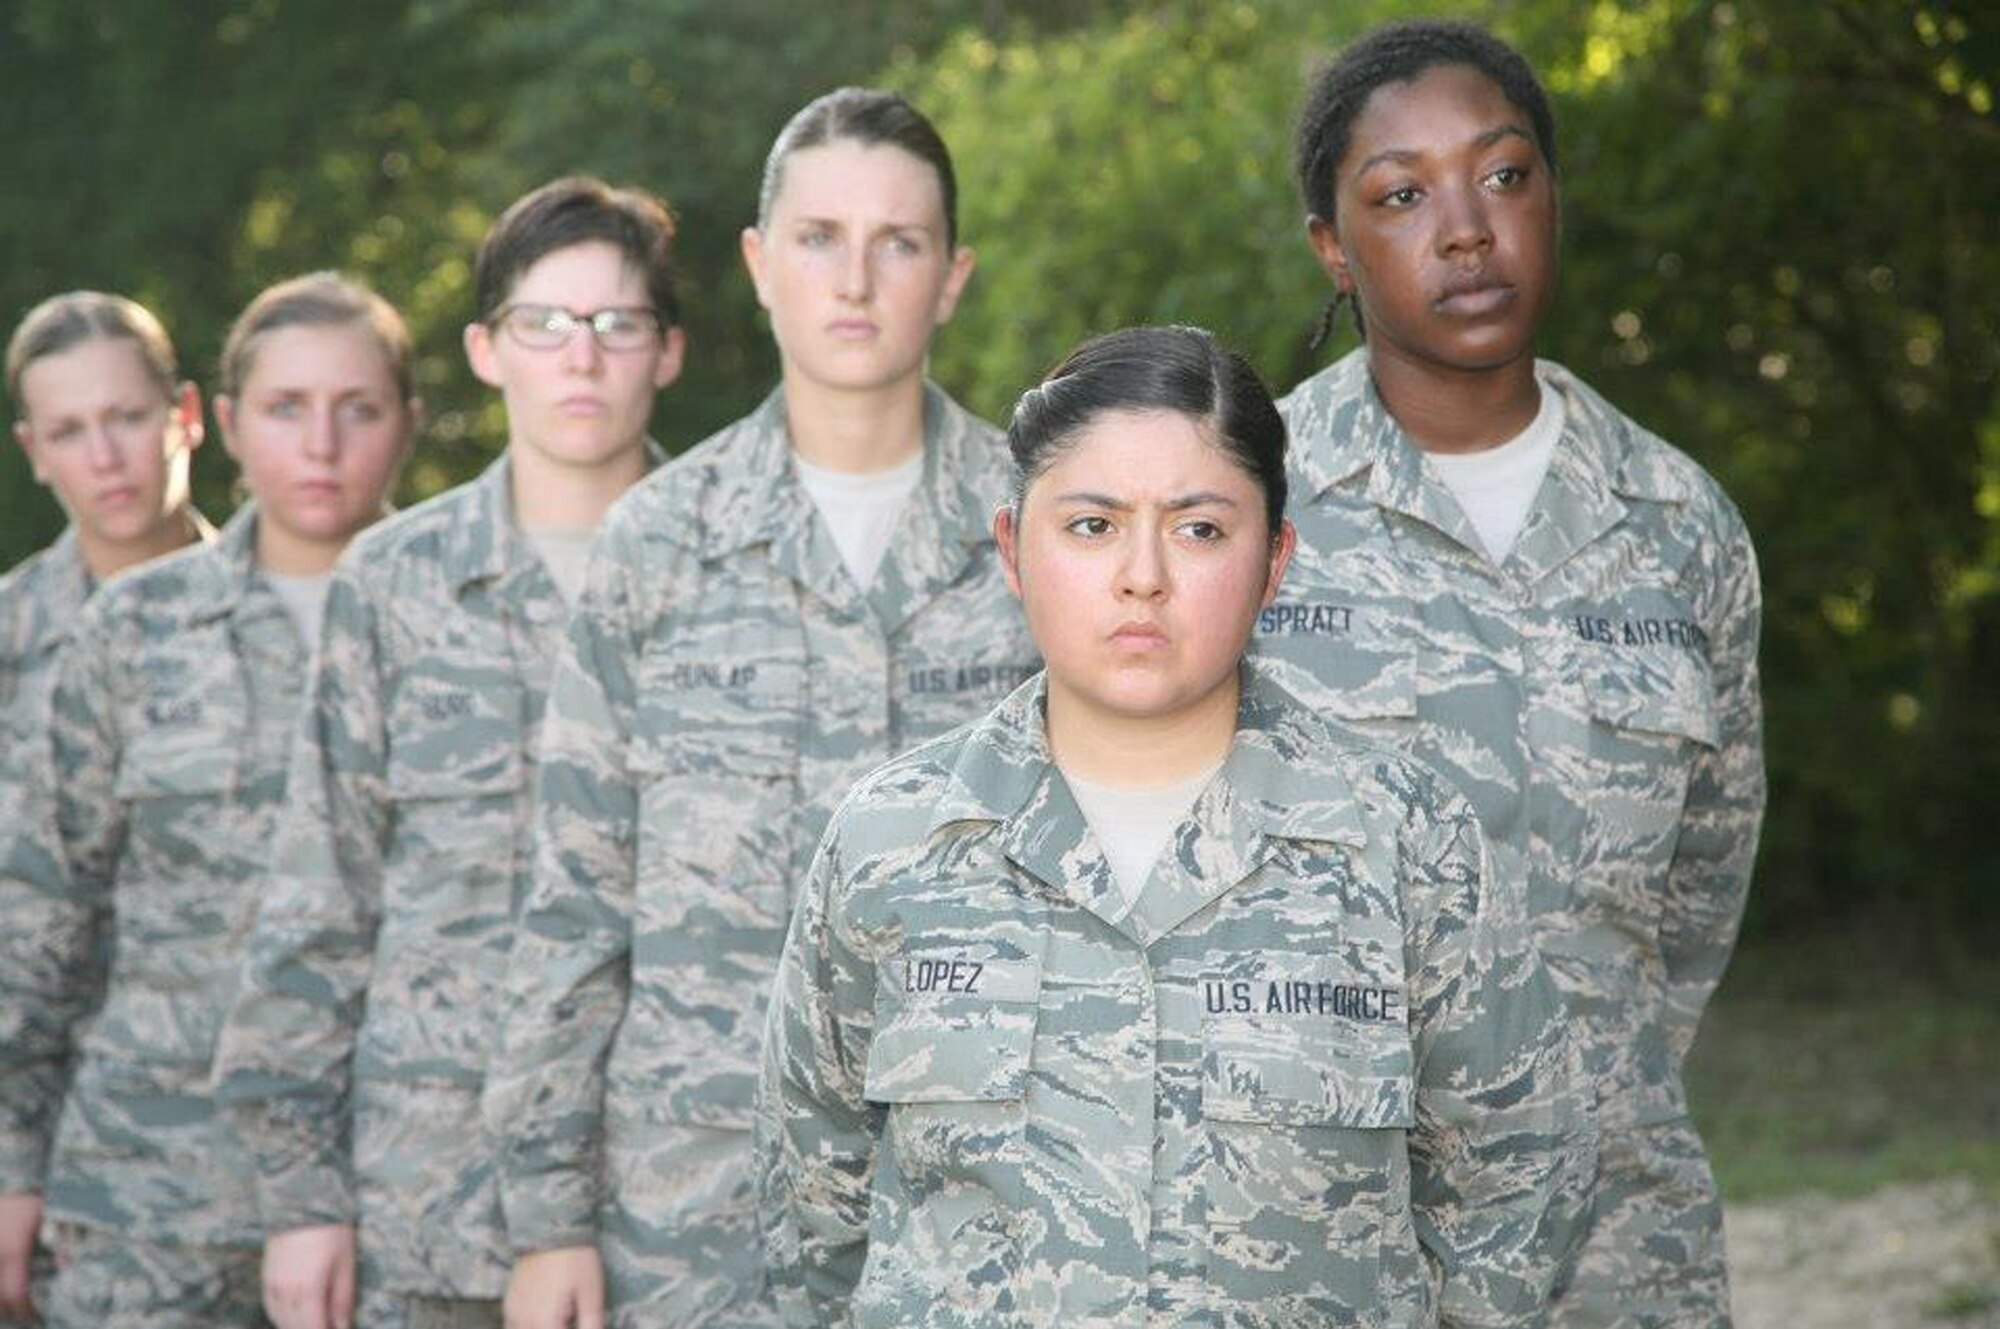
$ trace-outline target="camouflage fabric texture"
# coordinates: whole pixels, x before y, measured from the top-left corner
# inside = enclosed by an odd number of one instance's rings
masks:
[[[88,1227],[60,1225],[54,1241],[64,1263],[45,1308],[44,1329],[270,1329],[261,1304],[261,1256],[256,1250],[240,1247],[207,1247],[138,1240]]]
[[[290,774],[291,797],[238,993],[223,1032],[216,1068],[217,1089],[257,1159],[262,1212],[269,1231],[358,1219],[367,1272],[395,1292],[492,1299],[503,1294],[510,1255],[502,1231],[495,1151],[483,1128],[478,1103],[494,1041],[505,962],[530,866],[531,776],[551,670],[568,612],[556,586],[512,517],[509,461],[503,456],[479,478],[392,518],[359,536],[336,570]]]
[[[1262,614],[1255,650],[1280,682],[1319,712],[1433,765],[1472,801],[1491,843],[1499,902],[1526,920],[1580,1031],[1606,1134],[1674,1123],[1691,1142],[1681,1070],[1700,1016],[1727,963],[1744,907],[1765,799],[1757,652],[1762,607],[1754,551],[1738,511],[1695,462],[1634,424],[1562,367],[1543,362],[1537,377],[1565,400],[1565,429],[1518,542],[1495,566],[1460,508],[1386,410],[1357,351],[1301,385],[1280,404],[1293,435],[1291,514],[1300,538],[1281,599]],[[1719,1210],[1704,1168],[1675,1164],[1656,1176],[1650,1201],[1639,1173],[1627,1168],[1616,1196],[1602,1195],[1582,1261],[1626,1272],[1593,1282],[1603,1296],[1676,1276],[1682,1252],[1716,1247]],[[1615,1302],[1591,1308],[1579,1291],[1558,1313],[1559,1324],[1641,1323]],[[1727,1293],[1718,1276],[1710,1305],[1681,1324],[1727,1323]],[[1628,1143],[1633,1157],[1684,1155]]]
[[[1047,748],[1039,678],[973,726],[912,752],[862,781],[831,822],[791,929],[771,1011],[758,1114],[758,1178],[767,1249],[789,1324],[800,1326],[1528,1325],[1540,1314],[1593,1166],[1590,1114],[1551,985],[1531,949],[1487,914],[1481,837],[1471,808],[1425,767],[1349,739],[1249,671],[1233,749],[1129,908]]]
[[[54,788],[46,769],[49,707],[57,659],[94,587],[73,528],[0,579],[0,845],[12,845],[10,856],[38,859],[38,880],[60,880],[61,865],[53,825],[45,814],[39,823],[22,819],[38,801],[46,815],[48,800],[29,791]],[[0,1193],[39,1191],[43,1188],[48,1152],[71,1066],[71,1030],[89,1011],[57,1003],[0,1001]],[[38,892],[12,873],[0,875],[0,931],[11,933],[38,912]],[[0,992],[37,985],[32,954],[5,952]],[[87,1000],[93,985],[86,981],[66,988],[69,994]],[[95,933],[95,920],[78,920]]]
[[[487,1093],[488,1124],[500,1139],[508,1236],[519,1252],[596,1242],[605,1257],[614,1323],[724,1326],[775,1323],[758,1251],[749,1170],[749,1127],[765,1005],[794,892],[827,816],[854,779],[897,752],[981,713],[1038,665],[990,536],[991,514],[1010,492],[1011,470],[997,432],[927,386],[923,472],[872,588],[856,588],[794,470],[782,395],[674,461],[625,496],[608,517],[553,680],[536,801],[536,872],[508,968],[507,1014]]]
[[[305,666],[305,650],[284,607],[253,568],[256,510],[246,505],[211,546],[181,551],[114,579],[90,602],[58,664],[52,702],[47,785],[30,792],[28,820],[44,818],[56,828],[59,862],[32,835],[0,845],[0,873],[17,908],[0,943],[0,1000],[56,1056],[55,1032],[66,1013],[95,1008],[86,1022],[68,1031],[78,1050],[46,1177],[47,1213],[56,1221],[191,1247],[256,1246],[261,1240],[249,1159],[217,1112],[208,1088],[212,1056],[262,883]],[[100,966],[99,925],[116,933],[107,970]],[[44,1077],[10,1077],[9,1092],[54,1083]],[[9,1104],[9,1120],[29,1119],[46,1107]]]
[[[53,543],[0,578],[0,845],[16,844],[15,853],[37,858],[36,881],[53,882],[64,871],[51,802],[45,795],[30,799],[29,790],[54,788],[46,768],[51,701],[56,663],[95,587],[74,528],[69,528]],[[41,1190],[58,1110],[67,1084],[71,1058],[71,1030],[89,1011],[37,1003],[0,1003],[0,1193]],[[39,892],[14,875],[0,875],[0,923],[11,930],[15,920],[35,916]],[[212,541],[217,533],[199,514],[190,514],[202,543]],[[67,992],[90,999],[97,986],[87,979],[67,986]],[[32,987],[34,977],[24,970],[12,979]]]

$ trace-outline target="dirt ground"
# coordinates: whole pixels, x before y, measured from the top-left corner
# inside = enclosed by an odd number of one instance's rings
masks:
[[[1771,1203],[1730,1206],[1726,1221],[1737,1329],[2000,1329],[2000,1209],[1965,1181],[1890,1187],[1859,1199],[1835,1199],[1806,1195]]]

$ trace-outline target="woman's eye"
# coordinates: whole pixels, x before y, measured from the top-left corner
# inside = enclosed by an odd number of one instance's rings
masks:
[[[120,422],[127,426],[136,427],[144,424],[150,419],[152,411],[142,408],[124,410],[119,413]]]
[[[361,423],[372,423],[380,419],[384,413],[383,408],[377,403],[367,400],[354,400],[345,404],[344,412],[351,420]]]
[[[82,431],[80,425],[73,421],[66,421],[53,427],[44,434],[44,438],[51,443],[66,443],[79,437]]]
[[[265,410],[268,415],[282,419],[296,418],[302,414],[303,408],[302,404],[297,398],[280,398],[267,403]]]
[[[1419,191],[1413,186],[1401,186],[1386,192],[1380,201],[1387,206],[1399,208],[1411,206],[1419,199]]]
[[[904,257],[913,257],[921,253],[921,246],[916,239],[907,235],[894,235],[889,238],[887,246],[891,253]]]
[[[1091,537],[1104,535],[1111,530],[1111,523],[1107,518],[1095,515],[1084,515],[1072,519],[1067,525],[1067,529],[1073,533]]]
[[[1224,533],[1221,527],[1215,522],[1203,519],[1188,522],[1182,525],[1181,530],[1184,534],[1199,542],[1210,542],[1221,539]]]
[[[1527,180],[1529,173],[1527,169],[1517,166],[1503,166],[1488,174],[1488,183],[1495,188],[1506,189],[1516,187]]]
[[[830,231],[823,229],[814,229],[802,232],[799,239],[802,246],[811,249],[820,249],[828,247],[832,243],[833,237]]]

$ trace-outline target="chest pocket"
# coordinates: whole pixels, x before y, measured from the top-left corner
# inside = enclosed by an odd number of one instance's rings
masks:
[[[1010,1274],[1019,1266],[1018,1218],[1033,1207],[1027,1193],[1026,1121],[1042,976],[1042,958],[988,942],[983,945],[915,950],[889,959],[878,968],[874,1031],[868,1051],[863,1097],[888,1109],[878,1174],[895,1194],[893,1203],[876,1205],[902,1228],[885,1247],[887,1267],[872,1258],[869,1282],[933,1284],[932,1296],[947,1304],[971,1292],[960,1278],[940,1286],[929,1268]],[[927,1251],[926,1269],[892,1274],[904,1251]],[[910,1318],[857,1315],[857,1322],[908,1323]]]
[[[236,790],[249,732],[249,699],[228,642],[221,634],[202,632],[178,643],[152,677],[171,679],[170,685],[153,688],[127,708],[124,723],[126,737],[114,785],[115,796],[128,801],[190,797],[216,797]],[[149,677],[142,665],[141,678]]]
[[[1694,762],[1719,741],[1710,667],[1694,650],[1673,646],[1600,646],[1586,655],[1583,671],[1584,696],[1589,715],[1587,760],[1576,784],[1574,810],[1582,819],[1582,835],[1593,848],[1591,869],[1567,875],[1568,908],[1586,928],[1604,928],[1642,944],[1613,949],[1625,965],[1648,953],[1663,909],[1662,886],[1677,845]],[[1621,972],[1601,980],[1612,990],[1639,992],[1651,986],[1642,974]]]
[[[1201,1109],[1209,1145],[1203,1181],[1213,1251],[1212,1280],[1233,1298],[1295,1297],[1328,1323],[1343,1323],[1370,1304],[1379,1271],[1384,1231],[1403,1227],[1409,1178],[1405,1133],[1415,1124],[1414,1069],[1401,972],[1362,972],[1337,956],[1257,956],[1202,976]],[[1295,1249],[1313,1252],[1312,1277],[1302,1283],[1296,1266],[1266,1258],[1265,1232],[1293,1233]]]

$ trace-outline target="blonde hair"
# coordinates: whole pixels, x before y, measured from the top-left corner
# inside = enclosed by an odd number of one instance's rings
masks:
[[[20,323],[8,343],[5,361],[6,391],[19,409],[26,410],[21,395],[21,378],[31,364],[96,339],[131,341],[167,399],[174,397],[179,381],[177,357],[171,340],[159,320],[143,306],[123,296],[88,290],[79,290],[52,296],[33,307]]]
[[[228,332],[221,354],[219,391],[234,397],[252,369],[260,341],[274,331],[291,326],[360,326],[374,338],[388,362],[401,397],[407,402],[414,396],[412,339],[401,315],[389,302],[361,282],[336,271],[318,271],[282,281],[261,291],[238,316]]]

